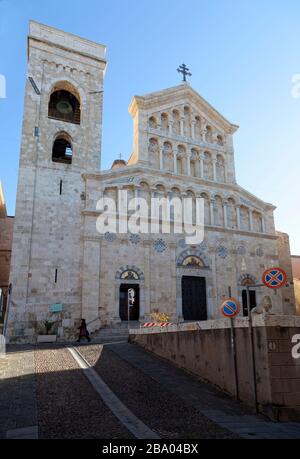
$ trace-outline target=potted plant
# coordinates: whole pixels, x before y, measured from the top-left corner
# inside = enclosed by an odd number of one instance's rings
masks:
[[[54,334],[50,334],[50,333],[53,328],[55,324],[55,322],[50,322],[49,320],[45,320],[40,327],[38,331],[37,342],[40,343],[47,343],[56,342],[57,337],[56,333]]]
[[[143,324],[143,327],[154,327],[152,326],[159,327],[165,327],[169,325],[173,325],[170,322],[170,318],[168,314],[160,312],[158,309],[152,312],[150,316],[156,322],[152,323],[147,323]]]

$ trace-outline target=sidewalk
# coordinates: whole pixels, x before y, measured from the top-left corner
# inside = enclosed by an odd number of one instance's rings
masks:
[[[300,439],[300,423],[276,423],[261,415],[255,415],[251,413],[251,409],[216,390],[213,386],[202,382],[190,376],[185,372],[145,351],[137,345],[129,344],[114,344],[106,347],[114,352],[123,359],[184,400],[187,404],[192,406],[205,416],[212,421],[245,439]]]
[[[22,438],[31,439],[38,438],[36,395],[35,367],[33,347],[29,346],[8,346],[6,356],[0,359],[0,404],[1,408],[0,417],[0,439],[11,438]]]

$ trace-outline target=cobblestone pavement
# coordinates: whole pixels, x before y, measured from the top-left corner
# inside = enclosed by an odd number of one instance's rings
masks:
[[[0,438],[21,438],[25,436],[25,438],[37,438],[37,422],[35,369],[33,348],[30,346],[24,346],[20,347],[14,346],[8,346],[6,356],[0,358]]]
[[[125,343],[123,344],[110,345],[106,348],[112,351],[121,358],[160,384],[161,388],[166,388],[179,397],[184,400],[186,404],[193,407],[212,421],[238,435],[242,438],[251,439],[300,439],[300,423],[279,423],[273,422],[261,415],[253,415],[249,409],[242,404],[237,402],[218,391],[211,386],[198,380],[172,365],[146,352],[138,346]]]
[[[80,368],[67,349],[54,347],[51,349],[36,349],[35,355],[37,382],[37,395],[39,438],[69,438],[73,439],[96,438],[101,439],[134,438],[105,405],[89,382]]]
[[[268,438],[300,438],[300,424],[292,423],[272,423],[262,416],[254,416],[247,408],[179,369],[153,356],[137,346],[125,343],[106,345],[79,345],[78,349],[95,369],[104,381],[124,405],[147,426],[154,431],[162,438]],[[65,347],[58,345],[40,347],[24,346],[9,346],[6,358],[0,358],[0,438],[119,438],[126,439],[133,436],[107,407],[71,354]]]
[[[186,405],[183,399],[175,395],[166,388],[162,386],[144,373],[134,367],[110,350],[109,351],[106,346],[96,345],[79,346],[79,351],[94,368],[101,377],[123,403],[140,419],[161,437],[169,439],[176,438],[239,438],[237,436],[208,419],[191,406]]]

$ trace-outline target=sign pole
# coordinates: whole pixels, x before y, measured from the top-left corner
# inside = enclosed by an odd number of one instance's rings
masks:
[[[249,342],[251,358],[252,367],[253,389],[253,393],[255,412],[256,413],[258,412],[257,393],[256,371],[255,358],[255,353],[253,335],[253,328],[251,310],[249,285],[246,286],[247,307],[249,323]]]
[[[239,400],[239,395],[238,376],[237,365],[236,346],[236,341],[234,323],[234,318],[230,319],[228,320],[230,320],[231,338],[231,343],[233,358],[234,369],[235,387],[236,399]],[[231,297],[231,288],[229,285],[228,289],[229,297]]]

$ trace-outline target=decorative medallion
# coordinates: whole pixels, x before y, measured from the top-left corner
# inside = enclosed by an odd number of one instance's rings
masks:
[[[224,246],[221,245],[217,247],[216,252],[219,257],[225,259],[228,255],[228,249]]]
[[[129,238],[132,244],[137,245],[141,242],[141,238],[139,234],[137,234],[131,233]]]
[[[117,239],[117,235],[114,233],[106,232],[104,235],[105,240],[108,242],[113,242]]]
[[[256,250],[256,255],[259,257],[263,257],[264,253],[263,249],[260,247],[259,246]]]
[[[167,245],[165,241],[163,239],[159,238],[160,239],[156,239],[153,244],[154,250],[159,253],[163,253],[167,249]]]
[[[243,256],[246,254],[246,250],[245,246],[241,245],[237,248],[237,254]]]

